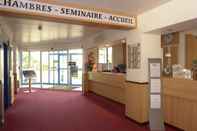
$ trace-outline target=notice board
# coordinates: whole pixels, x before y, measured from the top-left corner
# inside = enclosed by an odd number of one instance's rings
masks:
[[[162,66],[161,59],[153,58],[149,59],[148,58],[149,76],[149,92],[150,96],[149,103],[150,101],[149,118],[150,130],[153,131],[165,131],[164,123],[163,114],[162,97],[163,99],[162,92],[162,87],[161,74],[161,70]]]

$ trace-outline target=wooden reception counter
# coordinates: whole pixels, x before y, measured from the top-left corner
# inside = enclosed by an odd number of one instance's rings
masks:
[[[89,72],[88,88],[89,86],[88,90],[100,95],[108,98],[123,104],[125,104],[125,90],[124,86],[125,78],[125,74],[120,73],[116,73],[100,72],[91,72],[90,74]]]
[[[197,81],[193,80],[180,79],[176,78],[163,78],[164,98],[164,103],[163,101],[164,108],[164,112],[165,122],[181,129],[183,129],[186,131],[197,131]]]
[[[148,83],[139,83],[129,82],[125,81],[125,74],[120,74],[96,72],[97,73],[89,73],[88,90],[118,102],[125,104],[125,115],[130,118],[138,122],[139,123],[143,123],[148,122],[149,102]],[[164,116],[166,123],[186,131],[197,131],[197,123],[196,125],[197,119],[197,81],[191,80],[182,79],[174,78],[162,78],[163,88],[163,92],[164,100],[163,98]]]

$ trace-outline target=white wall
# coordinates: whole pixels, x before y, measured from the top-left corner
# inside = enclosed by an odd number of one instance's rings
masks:
[[[7,43],[8,39],[12,44],[13,40],[13,32],[12,31],[0,15],[0,40],[2,41],[6,41]]]
[[[171,0],[171,1],[158,7],[151,10],[140,15],[141,20],[144,24],[143,25],[143,32],[147,32],[162,28],[176,24],[191,20],[197,18],[197,10],[196,6],[197,2],[196,0]]]

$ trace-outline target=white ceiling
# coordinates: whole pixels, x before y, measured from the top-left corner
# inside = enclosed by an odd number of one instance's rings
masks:
[[[183,32],[192,30],[196,30],[197,28],[197,19],[192,20],[188,21],[187,21],[177,24],[169,26],[155,30],[154,30],[148,33],[161,34],[165,34],[175,32]]]
[[[18,43],[24,44],[37,43],[42,41],[57,40],[64,40],[66,43],[66,40],[70,40],[78,38],[83,38],[99,32],[103,30],[100,28],[90,27],[78,25],[74,25],[61,23],[50,22],[37,20],[24,19],[11,17],[0,17],[0,20],[4,20],[8,25],[10,27],[14,34],[14,40]],[[37,27],[42,26],[42,28],[40,31]]]
[[[63,2],[63,1],[67,3],[72,3],[80,5],[83,5],[89,7],[94,7],[100,9],[98,8],[103,8],[111,10],[123,12],[133,15],[139,15],[139,14],[156,7],[172,0],[57,0],[55,1]]]

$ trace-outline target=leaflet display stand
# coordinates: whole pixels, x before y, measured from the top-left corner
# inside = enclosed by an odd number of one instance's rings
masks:
[[[31,86],[32,82],[32,78],[35,78],[36,76],[36,74],[34,70],[27,70],[23,71],[23,74],[25,78],[29,80],[29,91],[27,92],[32,93],[32,87]]]
[[[153,131],[165,131],[163,115],[162,98],[162,89],[161,72],[161,59],[150,59],[148,60],[149,72],[149,85],[150,103],[149,116],[150,130]]]

